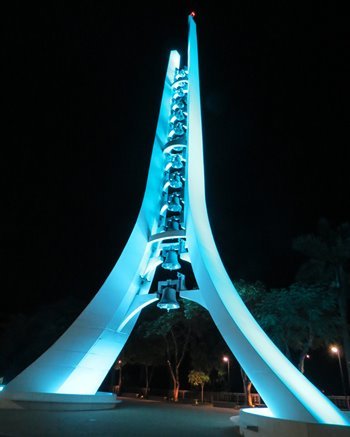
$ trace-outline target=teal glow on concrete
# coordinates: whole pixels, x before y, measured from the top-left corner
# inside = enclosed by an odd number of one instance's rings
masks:
[[[207,308],[229,347],[242,366],[275,417],[314,422],[348,425],[349,421],[337,407],[303,376],[270,340],[251,315],[236,291],[224,267],[216,247],[209,222],[205,200],[203,151],[197,38],[195,22],[190,15],[189,53],[188,51],[189,77],[188,110],[189,114],[188,139],[188,157],[186,195],[186,218],[187,240],[193,270]]]
[[[144,199],[133,231],[117,263],[96,296],[66,332],[40,357],[5,387],[0,396],[14,398],[20,393],[43,394],[94,395],[124,346],[143,307],[158,299],[149,293],[155,270],[161,262],[161,243],[160,218],[168,209],[168,195],[164,196],[164,169],[170,169],[168,152],[183,150],[184,157],[178,158],[174,166],[185,165],[186,169],[184,202],[186,235],[181,235],[181,242],[185,239],[188,252],[181,253],[181,258],[191,262],[200,289],[192,293],[181,290],[181,296],[200,303],[208,310],[227,344],[242,366],[267,405],[269,411],[273,417],[304,422],[350,425],[345,415],[299,372],[275,346],[255,321],[236,291],[221,261],[211,230],[205,200],[205,187],[198,54],[196,26],[192,16],[190,16],[188,63],[187,122],[187,144],[169,142],[169,122],[171,114],[172,88],[176,69],[180,68],[180,55],[175,51],[171,52],[166,76]],[[164,233],[164,240],[170,235],[169,231]]]
[[[162,261],[158,259],[157,242],[149,245],[149,236],[155,234],[158,228],[159,204],[162,186],[164,161],[163,148],[167,141],[170,108],[169,104],[172,94],[172,84],[175,73],[175,69],[179,67],[180,59],[178,52],[171,51],[166,76],[144,199],[133,231],[120,257],[112,271],[92,301],[71,326],[47,351],[8,384],[1,394],[5,397],[19,392],[73,394],[95,394],[126,342],[140,313],[135,307],[140,295],[148,294],[157,264]]]

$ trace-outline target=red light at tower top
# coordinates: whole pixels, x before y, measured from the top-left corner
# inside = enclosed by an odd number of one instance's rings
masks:
[[[196,15],[196,14],[193,10],[190,14],[190,16],[195,17]]]

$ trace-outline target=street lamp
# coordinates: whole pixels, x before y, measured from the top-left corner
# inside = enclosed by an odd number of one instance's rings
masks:
[[[119,395],[121,391],[122,377],[122,364],[123,364],[121,359],[120,358],[117,362],[117,369],[119,369],[119,373],[118,377],[119,375],[118,382],[118,393]]]
[[[223,357],[223,361],[227,363],[227,370],[228,386],[228,390],[230,390],[230,361],[229,357],[225,356]]]
[[[345,386],[344,375],[342,366],[341,362],[340,353],[340,349],[336,346],[331,346],[330,349],[331,353],[336,354],[338,358],[339,369],[341,378],[341,380],[343,391],[344,396],[347,408],[349,409],[348,399],[347,396]]]

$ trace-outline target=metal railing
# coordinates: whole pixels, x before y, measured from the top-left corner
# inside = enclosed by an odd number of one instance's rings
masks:
[[[204,391],[204,401],[208,403],[217,404],[223,403],[231,404],[234,406],[243,406],[246,402],[244,393],[238,393],[219,391]],[[181,402],[189,402],[201,399],[201,395],[200,390],[179,390],[179,395],[178,400]],[[161,389],[155,389],[151,388],[148,393],[148,397],[154,397],[166,400],[173,400],[173,393],[171,390]],[[344,396],[335,396],[331,395],[327,397],[341,410],[349,410],[348,405],[349,400]],[[123,390],[124,394],[131,396],[135,395],[135,397],[147,397],[145,388],[135,387],[126,387]],[[252,393],[252,401],[255,406],[260,406],[265,404],[258,393]]]
[[[238,406],[245,405],[246,402],[244,393],[238,393],[219,391],[204,391],[204,401],[212,403],[229,403],[233,406],[240,405]],[[200,390],[179,390],[178,400],[186,402],[201,398],[201,394]],[[157,397],[166,400],[170,400],[173,398],[173,394],[172,390],[156,389],[151,388],[148,394],[148,397]],[[146,392],[145,388],[133,387],[124,387],[123,392],[129,395],[134,394],[136,398],[140,395],[145,396]],[[260,395],[257,393],[252,393],[252,401],[254,405],[261,405],[262,401]]]
[[[327,397],[339,408],[343,410],[349,410],[349,397],[343,396],[334,396],[332,395]]]

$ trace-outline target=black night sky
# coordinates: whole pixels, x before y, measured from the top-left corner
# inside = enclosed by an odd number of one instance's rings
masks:
[[[301,234],[316,232],[318,219],[325,216],[333,226],[350,221],[349,204],[349,18],[336,2],[312,5],[280,2],[228,2],[167,2],[121,5],[117,2],[49,2],[42,6],[14,2],[3,15],[5,77],[2,84],[4,108],[2,146],[1,305],[3,314],[33,311],[39,305],[54,302],[68,295],[88,300],[96,293],[117,260],[136,220],[144,191],[169,51],[176,48],[186,57],[187,35],[187,15],[195,8],[198,34],[208,211],[217,245],[232,280],[261,280],[271,287],[289,286],[303,258],[291,249],[292,239]]]

